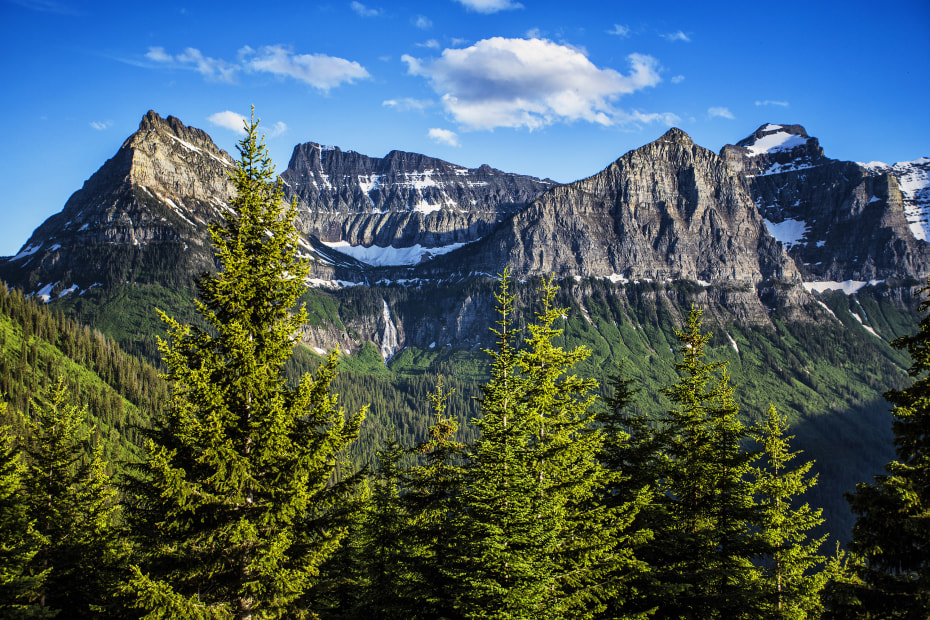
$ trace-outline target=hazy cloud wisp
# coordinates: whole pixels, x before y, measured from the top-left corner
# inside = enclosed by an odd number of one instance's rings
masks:
[[[370,74],[363,66],[354,61],[322,54],[296,54],[283,45],[271,45],[255,50],[249,46],[239,49],[238,62],[230,62],[205,56],[197,48],[186,48],[183,53],[176,55],[169,54],[163,47],[150,47],[145,55],[147,59],[156,63],[196,70],[210,81],[235,82],[240,72],[265,72],[281,77],[290,77],[324,91],[356,80],[369,78]]]
[[[436,143],[443,144],[455,147],[459,146],[458,137],[456,133],[449,130],[438,128],[431,128],[428,132],[428,137]]]
[[[491,14],[506,10],[512,10],[524,8],[522,4],[509,0],[456,0],[469,10],[484,14]]]

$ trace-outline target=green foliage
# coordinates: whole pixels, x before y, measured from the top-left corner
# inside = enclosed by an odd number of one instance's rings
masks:
[[[637,564],[621,546],[626,540],[623,533],[639,507],[633,503],[609,507],[593,499],[611,475],[595,457],[601,448],[602,434],[594,428],[591,407],[597,382],[567,373],[588,355],[586,348],[564,349],[553,342],[563,333],[554,325],[567,311],[554,305],[556,289],[550,280],[542,282],[540,308],[521,349],[517,345],[513,319],[514,297],[510,290],[509,272],[503,273],[497,297],[497,349],[487,351],[491,357],[490,380],[482,386],[481,417],[474,420],[482,434],[468,454],[463,493],[464,517],[461,563],[458,567],[462,610],[466,618],[536,618],[589,617],[618,592],[608,576],[634,568]]]
[[[827,536],[810,541],[808,532],[822,522],[822,510],[811,508],[809,504],[795,505],[797,499],[817,483],[816,477],[810,474],[813,463],[808,461],[792,469],[788,465],[799,453],[790,451],[787,420],[771,406],[763,427],[756,430],[756,440],[761,446],[761,464],[754,468],[753,476],[758,507],[758,536],[762,544],[762,559],[760,575],[763,597],[761,618],[794,619],[818,618],[823,610],[821,593],[832,575],[826,568],[827,559],[818,553]]]
[[[552,556],[556,542],[555,535],[557,527],[554,499],[545,495],[545,486],[534,466],[540,457],[534,438],[540,424],[525,397],[528,386],[519,372],[519,359],[513,327],[514,297],[509,288],[509,273],[504,271],[497,296],[499,318],[493,332],[497,338],[497,350],[487,350],[491,358],[491,379],[482,387],[481,416],[474,421],[481,433],[470,454],[463,495],[466,519],[463,529],[462,552],[459,576],[460,605],[465,618],[554,618],[555,610],[548,607],[548,586],[557,571]]]
[[[655,572],[660,586],[650,593],[650,605],[657,607],[656,617],[741,618],[756,617],[754,607],[758,601],[752,559],[755,554],[750,528],[753,520],[753,498],[748,479],[752,455],[740,448],[748,433],[737,417],[738,412],[725,363],[705,361],[705,348],[710,336],[701,332],[701,311],[692,306],[685,329],[676,332],[680,343],[679,380],[663,391],[673,405],[659,420],[658,441],[661,458],[656,464],[657,502],[650,523],[655,525],[655,540],[645,557]]]
[[[105,470],[106,465],[98,448],[88,460],[84,444],[92,431],[86,425],[86,411],[67,403],[67,391],[60,381],[34,408],[34,418],[28,422],[32,431],[25,444],[24,452],[28,465],[22,481],[22,489],[30,521],[42,539],[30,561],[30,572],[34,575],[46,573],[35,601],[42,610],[66,610],[69,617],[80,618],[99,617],[115,591],[125,545],[115,535],[116,492]]]
[[[897,459],[885,465],[886,474],[874,476],[874,483],[861,483],[847,498],[857,518],[849,547],[859,561],[856,568],[861,585],[854,591],[861,606],[856,612],[862,618],[926,618],[930,602],[930,453],[930,314],[921,319],[919,333],[897,339],[893,344],[898,348],[907,349],[912,361],[908,374],[916,380],[910,386],[900,390],[890,390],[884,395],[892,405],[894,442]],[[930,301],[925,300],[920,307],[921,312],[930,309]],[[930,293],[930,285],[922,291]]]
[[[0,615],[7,617],[41,617],[48,614],[37,603],[50,569],[37,570],[35,558],[45,540],[35,529],[35,523],[30,517],[29,507],[23,495],[23,480],[26,468],[14,436],[8,427],[0,427]],[[6,410],[6,403],[0,403],[0,414]]]
[[[146,459],[129,480],[131,521],[143,555],[128,588],[147,617],[162,617],[165,608],[190,616],[235,614],[239,617],[303,617],[311,613],[297,602],[314,584],[321,565],[332,555],[346,531],[337,515],[355,480],[350,475],[337,482],[333,476],[347,446],[356,438],[365,411],[347,417],[330,391],[336,365],[336,353],[295,387],[287,386],[283,370],[307,312],[291,311],[301,294],[309,267],[298,255],[298,233],[294,227],[295,205],[283,206],[281,180],[272,181],[273,169],[253,120],[239,144],[240,161],[233,177],[239,193],[231,206],[235,215],[210,229],[221,272],[198,279],[200,298],[196,306],[208,327],[185,325],[162,315],[169,327],[170,341],[161,344],[173,397],[149,434]]]
[[[408,547],[407,567],[409,571],[417,618],[451,618],[460,616],[453,606],[456,599],[456,549],[461,542],[459,529],[461,525],[462,461],[466,446],[454,439],[458,426],[457,420],[446,416],[447,401],[455,392],[443,391],[442,381],[438,381],[435,392],[428,395],[434,415],[434,422],[428,430],[428,437],[413,448],[412,454],[420,457],[422,464],[408,468],[402,475],[405,492],[402,499],[404,508],[409,517],[404,540]]]

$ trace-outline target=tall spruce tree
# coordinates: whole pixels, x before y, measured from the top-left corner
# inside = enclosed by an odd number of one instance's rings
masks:
[[[752,455],[740,447],[748,432],[737,418],[738,412],[725,363],[705,361],[705,348],[710,336],[701,332],[701,311],[692,305],[685,328],[675,333],[680,341],[679,382],[663,390],[674,406],[661,417],[659,440],[664,457],[657,465],[658,502],[661,514],[656,523],[655,541],[650,547],[648,559],[660,584],[651,598],[658,618],[753,618],[758,595],[752,561],[755,551],[750,530],[755,515],[749,477]]]
[[[403,620],[414,617],[413,611],[416,603],[411,581],[408,558],[411,551],[407,534],[409,517],[400,499],[400,466],[406,452],[392,436],[384,448],[378,451],[378,468],[371,482],[371,499],[365,513],[362,529],[364,540],[363,547],[366,560],[367,576],[365,590],[361,598],[360,613],[358,617],[391,620]]]
[[[912,359],[909,375],[916,379],[912,385],[902,390],[890,390],[883,395],[892,405],[894,443],[897,459],[887,464],[883,475],[875,475],[873,483],[859,483],[855,492],[846,496],[856,517],[849,548],[859,560],[857,573],[861,582],[855,593],[860,603],[857,614],[863,618],[904,619],[925,620],[930,617],[930,490],[930,361],[930,313],[921,320],[919,333],[894,340],[893,347],[907,349]],[[918,308],[922,313],[930,309],[930,300],[925,299]],[[929,285],[921,290],[926,296],[930,291]]]
[[[463,492],[464,516],[462,543],[465,553],[460,570],[463,616],[470,618],[587,618],[603,608],[605,601],[618,593],[610,577],[621,567],[630,568],[636,564],[624,544],[623,533],[636,511],[635,505],[607,506],[595,497],[611,475],[596,458],[604,436],[594,424],[592,405],[596,382],[569,374],[573,366],[587,357],[588,351],[582,347],[567,350],[554,343],[562,334],[555,324],[566,312],[554,304],[557,290],[551,279],[542,282],[540,308],[521,347],[513,328],[513,301],[508,270],[502,274],[498,300],[497,349],[489,352],[492,359],[490,381],[482,387],[481,418],[475,421],[482,433],[469,455]]]
[[[605,434],[595,423],[594,400],[597,381],[569,374],[575,365],[587,358],[590,353],[584,346],[567,349],[557,344],[563,333],[555,324],[567,316],[567,309],[555,304],[557,289],[551,277],[541,282],[539,306],[519,356],[519,368],[526,383],[526,402],[536,426],[536,461],[537,475],[553,511],[555,546],[551,555],[555,568],[546,605],[562,617],[585,618],[602,609],[607,601],[626,596],[615,576],[635,574],[639,566],[631,554],[631,537],[626,531],[644,500],[638,496],[613,505],[598,501],[598,494],[614,474],[598,460]]]
[[[465,519],[457,574],[459,599],[458,606],[465,618],[512,620],[558,617],[558,612],[547,605],[551,583],[557,568],[553,559],[557,526],[554,521],[553,498],[545,495],[545,484],[539,477],[536,437],[538,423],[526,400],[527,382],[519,371],[518,336],[514,324],[514,301],[508,268],[501,276],[499,289],[496,293],[498,321],[492,331],[497,339],[497,350],[486,350],[491,358],[490,380],[481,387],[480,418],[473,420],[482,433],[470,453],[464,481],[463,498]]]
[[[305,375],[295,389],[286,384],[283,369],[307,316],[303,307],[294,311],[310,267],[299,255],[298,233],[294,225],[296,205],[282,203],[282,183],[273,177],[273,169],[253,114],[238,148],[240,159],[232,177],[238,190],[226,220],[210,228],[220,272],[199,278],[197,307],[208,328],[184,325],[162,314],[170,330],[170,341],[160,343],[173,393],[170,403],[149,434],[146,459],[129,480],[130,516],[143,554],[127,588],[148,618],[188,617],[295,618],[311,614],[296,602],[314,583],[320,566],[336,549],[345,533],[344,520],[334,520],[349,480],[336,480],[333,473],[341,454],[357,435],[364,409],[347,418],[329,388],[335,374],[336,352],[312,375]]]
[[[647,413],[635,407],[635,399],[640,390],[633,379],[627,375],[627,360],[621,357],[608,394],[604,398],[605,407],[599,409],[596,418],[605,437],[596,459],[610,472],[602,487],[598,490],[596,499],[629,520],[626,539],[622,541],[623,548],[637,561],[636,565],[616,567],[606,581],[616,592],[605,602],[605,608],[597,614],[596,618],[637,618],[649,613],[652,607],[651,601],[642,594],[647,591],[654,591],[659,587],[643,559],[653,536],[654,521],[660,514],[656,508],[654,493],[659,455],[655,429]],[[635,507],[635,512],[626,507]]]
[[[69,617],[80,618],[99,617],[105,613],[117,588],[121,546],[115,535],[114,518],[116,492],[106,471],[99,446],[87,460],[85,443],[93,430],[87,424],[86,410],[67,403],[68,393],[61,380],[33,402],[33,416],[28,422],[30,433],[24,444],[27,469],[23,479],[23,492],[32,524],[41,537],[37,553],[31,558],[32,574],[48,573],[37,593],[40,609],[66,611]]]
[[[821,593],[831,577],[828,559],[820,554],[819,550],[827,537],[811,539],[808,531],[822,523],[821,510],[812,508],[806,503],[796,507],[797,498],[817,483],[816,476],[809,474],[814,462],[808,461],[792,468],[789,463],[801,453],[790,451],[787,419],[771,406],[764,421],[757,431],[756,441],[761,445],[761,462],[755,467],[753,473],[758,515],[757,525],[761,544],[761,561],[760,574],[763,596],[760,617],[787,620],[800,620],[819,617],[823,610]]]
[[[460,543],[462,462],[465,446],[454,439],[459,426],[455,419],[446,416],[447,400],[454,391],[444,391],[441,379],[429,397],[435,420],[429,428],[427,438],[414,447],[412,453],[424,462],[402,472],[404,492],[402,499],[408,519],[405,536],[409,551],[408,564],[415,607],[409,610],[408,617],[426,620],[453,619],[461,616],[454,606],[456,595],[455,589],[456,549]]]
[[[23,491],[23,480],[26,470],[17,438],[7,425],[0,428],[0,616],[12,618],[33,618],[52,615],[39,607],[38,603],[49,569],[36,570],[37,566],[34,560],[45,540],[35,529]],[[0,406],[0,415],[4,414],[8,403],[2,402]]]

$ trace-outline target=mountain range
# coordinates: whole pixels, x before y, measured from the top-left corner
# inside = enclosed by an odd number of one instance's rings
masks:
[[[930,159],[894,164],[844,162],[827,158],[817,139],[799,125],[769,124],[715,154],[675,128],[587,177],[568,185],[482,166],[471,169],[420,154],[392,151],[381,159],[312,142],[297,145],[281,178],[287,199],[297,202],[302,251],[313,264],[305,300],[311,319],[300,340],[317,354],[339,346],[350,369],[393,377],[444,374],[477,381],[483,376],[479,360],[493,321],[494,277],[509,266],[516,278],[520,301],[531,306],[535,281],[550,274],[559,279],[567,340],[588,345],[593,354],[580,371],[605,380],[616,357],[630,358],[640,382],[652,395],[674,375],[674,332],[692,302],[704,308],[716,355],[727,361],[744,390],[739,398],[750,420],[773,402],[790,416],[805,449],[816,451],[827,486],[835,497],[888,460],[887,408],[880,393],[907,381],[907,358],[888,343],[916,327],[917,288],[930,274]],[[157,360],[156,334],[163,333],[154,307],[185,320],[192,318],[193,276],[216,268],[207,228],[229,211],[233,186],[228,175],[236,163],[203,131],[149,111],[138,128],[63,207],[37,229],[15,256],[0,259],[0,279],[106,332],[132,351]],[[827,508],[844,528],[840,506]],[[651,396],[644,408],[662,407],[660,398]],[[851,453],[862,457],[850,467]]]

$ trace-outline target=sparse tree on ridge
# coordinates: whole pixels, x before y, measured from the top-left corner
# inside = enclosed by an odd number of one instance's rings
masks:
[[[294,204],[283,203],[281,181],[276,179],[254,116],[238,146],[239,160],[233,178],[238,192],[226,221],[210,227],[220,272],[199,278],[197,307],[209,329],[180,324],[164,315],[171,338],[161,344],[173,397],[148,436],[147,456],[128,481],[132,525],[143,552],[127,588],[148,618],[232,616],[239,618],[304,617],[312,613],[295,603],[314,583],[320,566],[335,551],[345,533],[344,520],[335,520],[347,482],[334,481],[333,473],[342,452],[356,438],[364,409],[347,418],[328,388],[335,374],[336,352],[312,375],[305,375],[295,389],[286,384],[283,369],[307,316],[303,308],[294,311],[310,267],[299,257]]]

